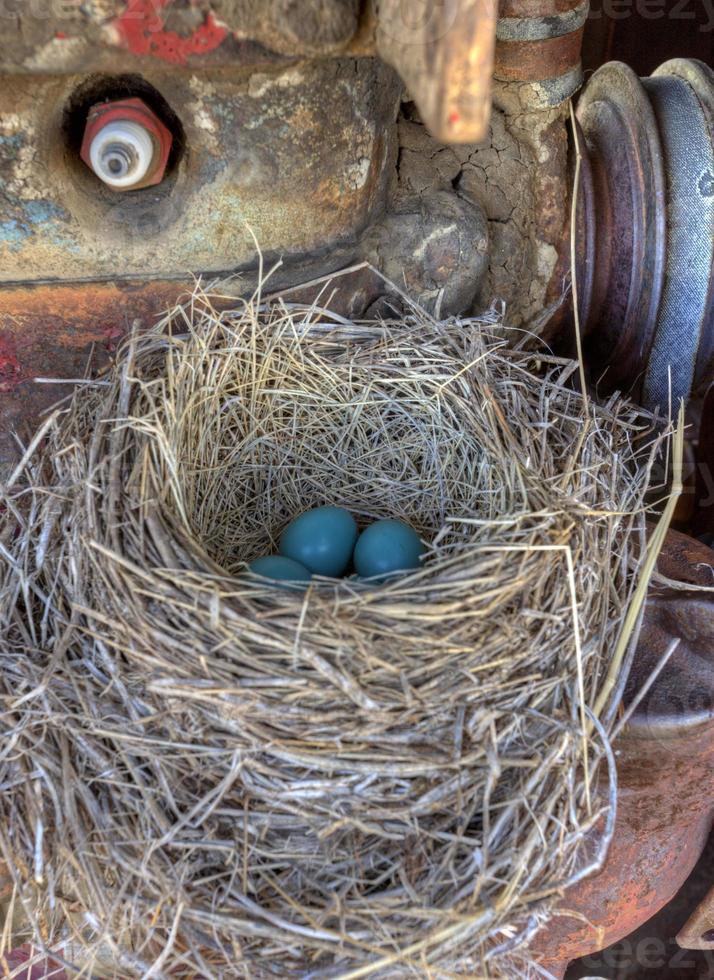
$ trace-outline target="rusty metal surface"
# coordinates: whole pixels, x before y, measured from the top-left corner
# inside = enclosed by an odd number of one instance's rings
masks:
[[[15,457],[16,447],[13,432],[25,439],[31,433],[44,411],[71,390],[71,386],[33,383],[33,378],[83,378],[89,368],[101,367],[136,317],[148,323],[186,291],[189,284],[182,282],[140,282],[83,284],[80,288],[73,284],[12,287],[0,290],[0,466]]]
[[[714,753],[714,598],[709,594],[671,594],[650,597],[640,639],[637,671],[628,684],[625,701],[633,699],[643,679],[655,671],[670,639],[677,638],[679,646],[639,706],[629,725],[629,733],[655,742],[681,736],[686,740],[691,732],[706,730]],[[712,586],[714,555],[708,554],[708,564],[703,570],[708,586]],[[704,787],[696,778],[697,767],[695,761],[689,776],[696,784],[693,788],[700,795]],[[705,793],[706,804],[714,811],[714,794]],[[704,785],[714,791],[714,781]]]
[[[491,104],[491,89],[498,0],[462,0],[458,3],[410,6],[401,0],[380,0],[377,30],[377,50],[381,57],[396,68],[413,97],[428,128],[435,138],[446,143],[469,143],[481,141],[487,133]]]
[[[684,584],[707,587],[714,585],[714,572],[711,567],[714,553],[710,547],[688,534],[671,530],[667,534],[666,545],[657,559],[657,573],[665,578]]]
[[[618,816],[612,845],[603,870],[565,893],[559,907],[562,911],[535,938],[530,947],[532,957],[556,977],[562,977],[570,960],[593,953],[624,937],[648,919],[675,895],[699,859],[714,819],[714,597],[696,593],[662,593],[649,598],[625,701],[631,703],[676,637],[680,643],[616,743],[619,762]],[[700,544],[670,534],[659,567],[669,577],[702,580],[714,564],[714,552]]]
[[[497,27],[497,40],[537,40],[560,37],[577,31],[585,25],[589,10],[589,0],[507,0],[499,5],[499,21]]]
[[[4,187],[0,221],[0,280],[5,282],[171,275],[235,269],[254,261],[254,233],[267,256],[307,257],[352,244],[374,216],[384,210],[388,178],[396,155],[396,119],[400,88],[393,71],[375,59],[333,59],[306,63],[279,73],[253,74],[246,78],[227,73],[145,75],[142,84],[151,86],[180,116],[187,149],[160,186],[121,195],[112,192],[84,165],[65,130],[67,108],[76,105],[78,87],[85,86],[87,101],[92,99],[98,82],[82,77],[0,78],[0,179]]]
[[[310,57],[348,53],[375,53],[375,40],[383,57],[397,68],[418,102],[433,133],[444,141],[467,142],[483,138],[488,118],[498,0],[462,0],[458,3],[426,5],[383,0],[376,6],[369,0],[203,0],[188,5],[172,0],[90,0],[85,4],[56,5],[48,17],[43,9],[37,17],[8,0],[2,6],[3,42],[0,46],[0,72],[67,74],[94,71],[155,71],[159,66],[187,67],[191,69],[259,65],[269,52],[282,58]]]
[[[561,37],[532,40],[498,40],[496,47],[496,58],[495,73],[498,78],[513,81],[539,81],[564,75],[579,65],[582,45],[583,28]]]
[[[365,229],[355,231],[354,238],[346,247],[320,248],[308,257],[286,255],[282,264],[271,276],[267,289],[276,293],[317,278],[318,285],[297,295],[302,299],[318,297],[336,311],[352,317],[362,315],[378,299],[395,300],[395,293],[385,282],[384,275],[406,287],[412,297],[432,310],[438,304],[443,315],[462,313],[471,307],[486,275],[489,258],[489,229],[480,203],[459,192],[457,177],[463,165],[456,152],[433,142],[421,123],[402,119],[393,129],[401,151],[393,153],[388,175],[390,192]],[[14,430],[26,436],[37,423],[41,412],[67,390],[32,382],[35,377],[71,378],[84,375],[91,356],[95,368],[136,318],[147,325],[193,283],[177,262],[170,277],[8,284],[0,289],[0,470],[15,458]],[[257,258],[254,244],[250,264],[220,288],[229,295],[251,293],[256,286]],[[358,269],[327,284],[326,277],[353,264]],[[144,274],[155,272],[151,252],[147,252]],[[514,156],[522,152],[514,144]]]
[[[584,5],[583,0],[501,0],[499,7],[500,18],[540,18],[563,14],[569,15],[584,6],[589,7],[589,2]]]
[[[606,980],[708,980],[714,975],[714,954],[710,951],[692,951],[681,948],[675,938],[709,890],[712,881],[711,872],[714,865],[714,834],[711,834],[697,864],[680,891],[663,909],[627,937],[596,954],[574,961],[566,971],[566,980],[591,980],[596,977]]]
[[[459,193],[454,184],[463,164],[452,150],[433,143],[422,124],[401,119],[398,129],[401,150],[390,174],[391,190],[386,207],[348,249],[333,248],[327,256],[321,249],[308,259],[286,260],[271,276],[267,289],[305,301],[317,300],[350,317],[360,316],[378,299],[394,302],[395,294],[384,281],[384,274],[408,289],[412,297],[431,309],[438,302],[444,316],[462,312],[471,306],[487,272],[489,256],[487,223],[479,203]],[[35,377],[74,378],[83,376],[89,365],[96,369],[136,318],[147,326],[181,294],[187,295],[193,284],[190,275],[171,278],[7,284],[0,290],[0,471],[16,457],[15,431],[26,438],[38,422],[41,413],[69,389],[33,382]],[[220,286],[228,297],[255,290],[257,259],[254,251],[252,267]],[[354,264],[353,272],[328,280],[333,273]],[[316,285],[295,292],[294,285],[316,279]]]
[[[621,764],[620,812],[607,864],[604,869],[581,885],[577,893],[567,891],[560,905],[562,911],[531,944],[531,956],[556,977],[562,977],[571,960],[597,952],[628,935],[672,899],[693,869],[705,845],[712,822],[712,800],[702,798],[700,779],[710,782],[714,777],[714,758],[703,759],[696,772],[687,769],[687,748],[693,753],[707,746],[691,741],[678,761],[667,752],[669,765],[661,765],[660,752],[623,740],[620,747],[626,755]]]
[[[638,378],[644,368],[651,348],[663,286],[666,243],[665,180],[662,149],[653,112],[639,79],[624,65],[614,63],[599,70],[588,83],[579,102],[577,114],[584,136],[583,153],[589,156],[589,165],[583,172],[584,197],[593,202],[592,210],[580,212],[582,217],[595,223],[594,232],[584,232],[594,246],[594,252],[587,256],[588,269],[578,277],[586,288],[581,291],[581,321],[590,338],[587,354],[595,370],[607,364],[607,383],[612,386]]]
[[[95,72],[152,72],[165,68],[197,70],[226,67],[258,70],[298,58],[345,54],[380,54],[397,68],[415,98],[434,136],[448,142],[471,142],[483,138],[490,108],[489,94],[498,11],[497,0],[462,0],[458,3],[409,5],[400,0],[276,0],[200,0],[189,5],[173,0],[90,0],[86,3],[20,8],[19,0],[7,0],[0,8],[0,73],[62,75]],[[546,80],[564,76],[563,62],[569,61],[572,77],[565,86],[543,90],[544,106],[568,97],[579,85],[579,53],[588,0],[511,0],[501,5],[499,56],[503,77]],[[516,72],[521,42],[539,42],[563,36],[563,43],[524,52],[523,74]]]

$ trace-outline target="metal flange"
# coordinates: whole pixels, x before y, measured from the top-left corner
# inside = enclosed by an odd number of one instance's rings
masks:
[[[678,60],[666,63],[649,78],[640,80],[627,66],[614,62],[598,70],[585,88],[576,112],[582,133],[583,165],[577,239],[581,243],[578,278],[581,289],[580,317],[588,336],[587,347],[590,364],[604,370],[607,387],[639,386],[643,403],[652,408],[685,398],[712,378],[714,359],[714,72],[701,62]]]
[[[714,338],[714,72],[702,62],[679,59],[665,63],[643,83],[656,116],[662,140],[667,184],[667,242],[664,286],[658,314],[655,336],[645,375],[643,397],[648,406],[666,405],[670,390],[674,399],[685,398],[700,382],[712,381]]]
[[[596,365],[608,364],[607,380],[612,386],[626,384],[643,372],[652,342],[663,285],[666,247],[665,184],[663,154],[655,116],[640,80],[628,66],[613,61],[597,71],[587,85],[578,105],[577,116],[586,143],[580,148],[587,163],[582,172],[584,201],[591,203],[582,213],[583,225],[577,235],[593,243],[578,277],[583,282],[581,319],[589,336],[589,356]]]

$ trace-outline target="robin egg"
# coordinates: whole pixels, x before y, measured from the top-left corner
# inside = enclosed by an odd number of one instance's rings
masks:
[[[303,583],[308,582],[311,578],[310,571],[303,565],[289,558],[277,555],[273,555],[259,558],[251,562],[248,567],[253,574],[277,581]]]
[[[324,506],[303,513],[289,524],[280,538],[279,550],[282,555],[301,563],[312,573],[323,576],[338,577],[345,572],[351,559],[358,533],[356,524],[352,516],[342,508],[331,506]]]
[[[411,571],[420,567],[420,560],[426,549],[416,532],[406,524],[398,520],[388,519],[375,522],[366,528],[359,537],[354,552],[354,565],[357,572],[362,578],[383,577],[398,572]]]

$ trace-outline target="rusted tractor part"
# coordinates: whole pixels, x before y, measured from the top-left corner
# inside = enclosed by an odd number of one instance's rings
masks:
[[[589,0],[501,0],[496,34],[495,77],[500,81],[530,83],[534,87],[529,99],[531,108],[545,108],[559,105],[575,94],[582,84],[581,50],[584,30],[589,10]]]
[[[636,652],[625,693],[625,707],[636,707],[615,745],[618,758],[618,809],[614,837],[603,870],[567,891],[559,904],[560,913],[533,940],[528,951],[537,962],[555,977],[562,977],[570,961],[596,952],[618,941],[648,920],[678,892],[702,853],[714,820],[714,596],[686,589],[686,585],[710,585],[714,552],[689,537],[670,531],[657,567],[661,575],[682,585],[683,590],[668,588],[662,580],[647,603]]]
[[[192,285],[192,273],[210,280],[240,272],[234,290],[255,288],[256,236],[267,264],[282,261],[269,286],[274,292],[366,261],[406,285],[413,297],[445,315],[464,312],[502,296],[515,323],[525,323],[543,304],[567,218],[567,138],[563,108],[524,112],[521,103],[505,107],[505,92],[528,83],[498,82],[504,106],[494,112],[486,141],[465,145],[488,121],[491,64],[495,39],[495,5],[488,3],[425,5],[422,10],[380,3],[378,15],[366,4],[326,0],[258,5],[242,1],[189,14],[182,5],[116,1],[107,21],[31,22],[18,37],[11,21],[0,45],[0,173],[5,191],[0,211],[0,470],[16,454],[15,430],[32,428],[41,411],[65,393],[55,385],[35,385],[32,378],[76,377],[97,366],[136,319],[146,323]],[[94,106],[141,99],[174,137],[162,181],[119,194],[97,179],[79,157],[87,119]],[[359,316],[385,292],[379,277],[362,269],[336,286],[344,312]],[[397,74],[373,55],[380,44],[405,74],[413,70],[413,93],[431,123],[453,147],[436,140],[413,112]],[[513,1],[510,14],[529,17],[531,0]]]
[[[700,61],[674,60],[662,65],[650,78],[640,79],[624,64],[612,63],[599,69],[585,87],[577,108],[582,166],[579,217],[576,239],[579,250],[577,273],[581,322],[587,337],[587,357],[593,372],[606,368],[605,385],[636,387],[646,405],[667,407],[670,396],[675,403],[712,378],[714,364],[714,72]]]
[[[82,160],[107,186],[116,191],[136,190],[160,183],[164,177],[173,141],[171,132],[153,111],[139,97],[100,103],[89,110],[80,153]]]

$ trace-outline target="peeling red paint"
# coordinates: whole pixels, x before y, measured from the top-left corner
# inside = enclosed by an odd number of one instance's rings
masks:
[[[6,392],[12,390],[20,384],[22,380],[20,365],[14,349],[11,349],[10,344],[6,339],[0,338],[0,392]]]
[[[109,353],[113,353],[117,348],[121,340],[126,332],[124,328],[119,326],[110,326],[104,330],[105,337],[104,348]]]
[[[208,53],[218,48],[228,34],[227,28],[217,22],[212,12],[208,13],[203,24],[189,36],[185,37],[164,28],[162,9],[170,4],[172,0],[129,0],[125,10],[113,23],[120,45],[136,55],[146,55],[175,64],[186,64],[189,57]]]

